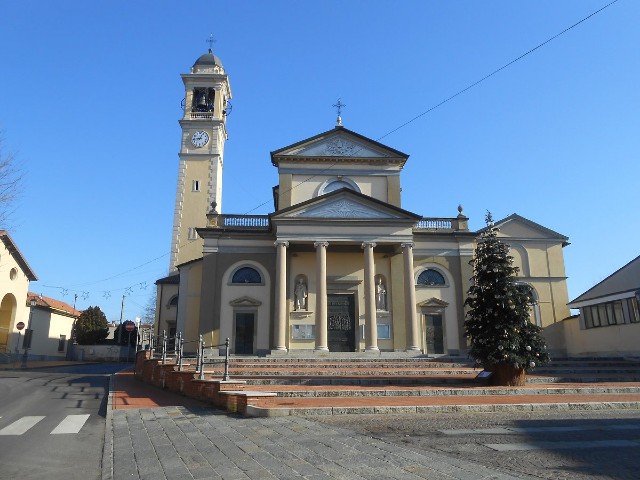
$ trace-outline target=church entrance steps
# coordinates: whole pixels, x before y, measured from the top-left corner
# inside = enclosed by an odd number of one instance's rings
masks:
[[[276,386],[251,386],[252,390],[257,391],[272,392],[279,398],[309,398],[362,397],[377,397],[456,396],[488,396],[505,395],[509,396],[536,395],[583,395],[606,394],[640,394],[640,384],[633,386],[571,386],[557,387],[553,386],[537,387],[532,386],[522,387],[483,387],[471,386],[464,388],[448,388],[436,387],[426,388],[419,386],[410,387],[404,386],[391,386],[384,388],[344,386],[318,387],[282,385]]]
[[[406,411],[495,411],[508,408],[521,410],[546,409],[640,408],[640,366],[635,362],[612,360],[564,360],[534,371],[528,375],[525,387],[487,387],[476,378],[481,369],[457,359],[403,358],[380,359],[336,358],[231,357],[230,368],[231,381],[222,381],[222,364],[205,365],[204,380],[200,380],[194,365],[184,367],[180,373],[175,365],[162,365],[160,359],[145,360],[145,352],[139,352],[140,363],[137,368],[143,378],[158,386],[206,401],[224,409],[249,415],[341,414],[346,413],[386,413]]]

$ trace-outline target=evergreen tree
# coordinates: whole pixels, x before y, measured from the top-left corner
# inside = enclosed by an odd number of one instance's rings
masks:
[[[107,336],[109,331],[106,317],[99,307],[89,307],[81,313],[75,324],[75,338],[79,345],[91,345],[101,343]]]
[[[498,229],[494,224],[489,211],[486,216],[487,228],[482,232],[478,241],[474,257],[470,262],[474,272],[465,305],[468,309],[464,325],[465,333],[470,343],[469,355],[486,369],[496,373],[496,366],[507,365],[513,370],[521,372],[523,383],[525,371],[549,360],[545,342],[540,333],[542,329],[529,321],[531,305],[533,301],[530,290],[516,283],[517,267],[513,266],[513,258],[509,254],[509,247],[497,238]]]

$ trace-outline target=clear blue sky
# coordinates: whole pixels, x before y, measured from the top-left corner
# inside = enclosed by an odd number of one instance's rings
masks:
[[[608,0],[462,1],[200,1],[4,1],[0,1],[0,128],[4,130],[5,150],[16,152],[28,176],[10,232],[39,278],[30,290],[71,303],[77,291],[79,309],[98,304],[112,321],[120,317],[120,300],[128,286],[124,318],[140,315],[157,278],[167,274],[178,164],[180,103],[184,93],[180,77],[206,49],[210,31],[216,39],[214,50],[229,73],[233,94],[223,182],[223,213],[270,213],[272,187],[278,180],[268,152],[332,128],[335,120],[333,105],[339,96],[347,106],[343,114],[344,126],[375,140],[607,4]],[[461,202],[474,230],[482,227],[487,208],[499,219],[514,212],[570,237],[571,245],[564,249],[570,300],[639,254],[640,113],[640,1],[621,0],[495,76],[380,141],[411,155],[402,177],[403,207],[425,216],[454,217]]]

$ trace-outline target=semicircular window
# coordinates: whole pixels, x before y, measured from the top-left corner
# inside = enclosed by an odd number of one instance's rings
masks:
[[[437,271],[433,269],[427,269],[421,273],[418,277],[417,282],[418,285],[437,286],[446,284],[445,279],[443,275]]]
[[[259,272],[253,268],[249,267],[242,267],[235,271],[232,277],[232,283],[237,284],[258,284],[262,283],[262,279]]]
[[[327,193],[335,191],[340,189],[345,188],[356,191],[356,189],[352,183],[349,183],[343,180],[336,180],[326,185],[323,190],[323,193]]]

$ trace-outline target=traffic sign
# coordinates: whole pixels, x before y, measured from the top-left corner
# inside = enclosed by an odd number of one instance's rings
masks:
[[[125,329],[127,332],[131,332],[135,329],[135,325],[133,322],[129,321],[127,322],[125,322]]]
[[[24,329],[25,327],[25,323],[21,321],[16,324],[16,328],[20,331]]]

